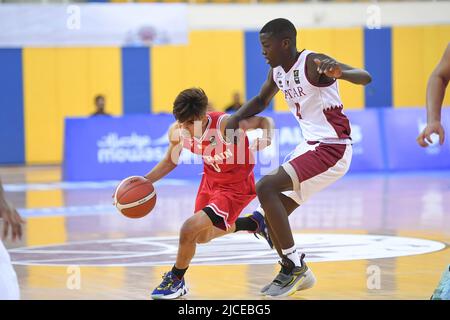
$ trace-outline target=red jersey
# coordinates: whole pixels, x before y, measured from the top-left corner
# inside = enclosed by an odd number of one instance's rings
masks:
[[[232,183],[245,180],[253,173],[254,163],[255,163],[253,155],[249,148],[249,141],[245,134],[239,137],[237,144],[226,142],[220,130],[221,122],[230,115],[223,112],[209,112],[207,115],[208,121],[207,126],[203,134],[200,138],[193,137],[186,137],[182,136],[183,147],[188,149],[194,153],[202,156],[204,164],[204,173],[208,179],[215,182],[222,183]]]

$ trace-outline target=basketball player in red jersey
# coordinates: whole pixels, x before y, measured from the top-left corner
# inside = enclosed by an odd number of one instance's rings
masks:
[[[307,289],[315,283],[315,277],[304,261],[305,254],[298,255],[287,216],[311,196],[329,185],[344,175],[350,166],[352,151],[349,121],[342,111],[343,105],[340,98],[336,78],[358,84],[367,85],[372,79],[367,71],[348,66],[326,55],[305,50],[298,51],[296,45],[296,27],[287,19],[276,19],[267,23],[260,31],[260,40],[264,57],[271,68],[259,94],[242,106],[228,121],[226,134],[233,133],[241,121],[257,114],[264,110],[278,91],[282,91],[290,110],[299,123],[304,140],[299,142],[290,159],[271,174],[263,177],[257,184],[257,195],[262,207],[256,210],[264,214],[271,239],[281,258],[281,271],[273,281],[261,290],[264,295],[281,297],[293,294],[298,290]]]
[[[195,214],[186,220],[181,228],[177,258],[172,270],[164,274],[162,283],[152,293],[152,299],[174,299],[187,293],[187,288],[185,284],[184,275],[195,253],[196,244],[206,243],[215,238],[237,231],[246,231],[261,235],[272,245],[268,237],[263,215],[257,212],[247,217],[238,218],[239,214],[256,196],[255,184],[253,171],[254,165],[253,155],[250,149],[261,150],[270,144],[273,132],[272,119],[265,117],[250,117],[240,122],[239,126],[243,131],[259,128],[263,129],[263,137],[255,141],[254,145],[250,146],[247,136],[242,132],[238,135],[236,144],[226,142],[224,138],[224,130],[229,117],[225,112],[207,112],[208,99],[204,91],[198,88],[191,88],[181,92],[175,100],[173,110],[176,121],[169,129],[169,146],[165,158],[152,169],[145,177],[153,183],[162,178],[176,167],[181,151],[185,148],[196,154],[202,155],[204,165],[204,172],[197,195],[195,206]]]

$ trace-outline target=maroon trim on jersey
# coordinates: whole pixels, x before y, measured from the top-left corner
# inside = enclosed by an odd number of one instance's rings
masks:
[[[289,162],[294,169],[296,173],[300,183],[327,171],[329,169],[335,166],[337,162],[343,158],[347,145],[343,144],[332,144],[320,143],[313,151],[309,151],[289,161]]]
[[[328,87],[335,83],[336,81],[336,79],[328,83],[324,84],[314,84],[311,80],[308,75],[308,67],[307,60],[309,55],[313,54],[315,53],[311,52],[305,57],[305,61],[304,68],[305,76],[307,80],[312,86],[319,87]]]
[[[322,110],[327,120],[334,129],[339,139],[345,139],[350,138],[351,129],[349,121],[347,117],[342,113],[343,105],[338,106],[334,106],[328,109]]]

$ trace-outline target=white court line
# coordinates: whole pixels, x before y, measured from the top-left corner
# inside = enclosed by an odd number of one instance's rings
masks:
[[[21,192],[33,190],[41,191],[46,190],[51,190],[58,189],[62,190],[95,189],[103,189],[116,188],[121,181],[119,180],[107,180],[109,181],[97,182],[93,181],[89,182],[63,182],[41,183],[34,183],[12,184],[4,184],[3,187],[6,192]],[[178,186],[189,185],[193,182],[188,180],[173,179],[164,179],[155,183],[155,186]]]
[[[20,247],[9,250],[9,252],[15,252],[18,250],[28,250],[33,249],[31,250],[42,248],[48,248],[64,246],[71,245],[92,244],[122,242],[133,242],[128,240],[132,240],[124,238],[125,239],[117,239],[95,240],[91,240],[70,242],[64,243],[47,245],[43,246],[42,245],[36,246]],[[144,244],[149,244],[161,247],[168,249],[175,246],[169,244],[156,242],[154,240],[164,239],[162,240],[178,239],[178,237],[172,237],[161,237],[135,238],[136,239],[148,239],[149,241]]]
[[[34,253],[43,254],[95,254],[119,254],[117,255],[124,254],[140,254],[143,252],[123,251],[87,251],[79,250],[81,251],[75,250],[34,250],[18,249],[20,250],[15,249],[14,253],[29,254],[36,254]]]
[[[131,254],[115,255],[99,257],[77,257],[71,258],[49,259],[45,259],[45,262],[59,262],[66,261],[87,260],[91,261],[92,260],[119,259],[134,258],[147,257],[151,256],[167,254],[175,252],[178,249],[175,246],[166,244],[158,243],[153,243],[157,246],[166,247],[166,250],[159,251],[155,252],[145,253]],[[20,261],[23,263],[34,263],[40,261],[35,259],[29,259],[31,260]],[[31,250],[30,253],[34,253]]]
[[[108,204],[104,204],[79,206],[70,206],[54,207],[32,208],[20,208],[18,209],[25,213],[36,212],[40,213],[67,212],[72,212],[95,211],[117,211],[117,209],[111,204],[113,203]]]
[[[327,249],[316,247],[309,250],[304,250],[306,253],[310,251],[319,254],[310,256],[313,262],[331,261],[340,261],[389,258],[423,254],[437,251],[448,248],[445,243],[426,239],[378,235],[332,234],[293,234],[297,242],[315,243],[322,240]],[[81,266],[159,266],[169,264],[173,264],[177,243],[169,244],[167,242],[178,239],[177,235],[163,237],[149,237],[122,239],[111,239],[73,242],[61,245],[87,244],[112,243],[118,245],[137,244],[158,246],[165,248],[160,251],[148,253],[132,253],[92,258],[88,257],[70,257],[58,259],[29,259],[25,261],[13,261],[13,264],[22,265],[36,265],[67,266],[68,263],[63,264],[58,262],[72,262]],[[192,263],[197,264],[217,265],[236,264],[261,264],[274,263],[277,258],[275,252],[265,248],[257,248],[263,246],[260,240],[250,238],[245,234],[238,235],[232,234],[212,241],[211,246],[204,246]],[[134,259],[161,254],[161,260],[132,262],[114,262],[114,260]],[[101,260],[113,259],[112,263],[104,264],[98,263],[89,263],[89,261]],[[48,246],[34,246],[39,250],[45,251],[45,248],[61,246],[56,244]],[[12,249],[11,253],[17,250],[21,252],[32,247]],[[236,241],[229,244],[228,249],[224,246],[228,240]],[[361,248],[348,247],[353,243],[358,244]],[[217,256],[224,252],[231,255],[224,257]],[[240,250],[242,244],[242,250],[249,250],[240,254],[235,250]],[[329,248],[330,243],[335,243],[335,247]],[[49,253],[55,253],[49,249]],[[256,243],[261,244],[256,247]]]

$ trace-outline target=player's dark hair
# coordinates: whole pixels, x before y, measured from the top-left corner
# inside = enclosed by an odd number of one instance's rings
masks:
[[[289,38],[295,46],[296,40],[297,32],[295,27],[293,23],[286,19],[282,18],[277,18],[266,23],[260,31],[260,34],[266,33],[279,39]]]
[[[208,99],[204,91],[200,88],[189,88],[179,93],[174,102],[173,108],[173,112],[175,119],[182,123],[189,120],[198,119],[206,113],[208,103]]]
[[[98,100],[103,99],[104,101],[105,97],[104,96],[100,94],[101,95],[96,95],[94,98],[95,103],[98,103]]]

